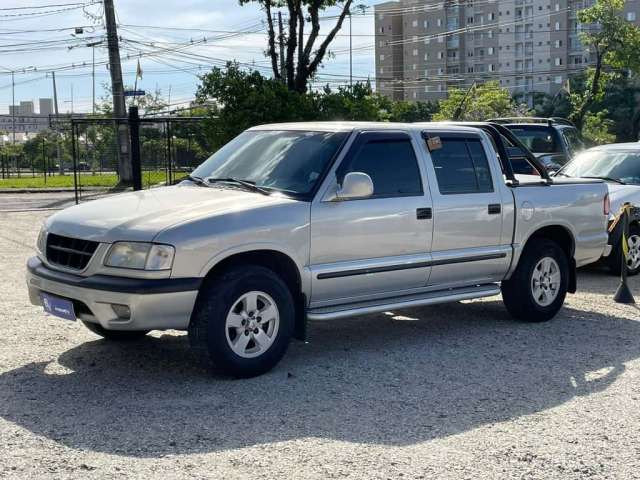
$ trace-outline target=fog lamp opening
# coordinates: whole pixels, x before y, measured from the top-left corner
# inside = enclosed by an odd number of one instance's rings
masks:
[[[129,306],[120,304],[111,304],[111,307],[115,314],[121,319],[128,320],[131,316],[131,312]]]

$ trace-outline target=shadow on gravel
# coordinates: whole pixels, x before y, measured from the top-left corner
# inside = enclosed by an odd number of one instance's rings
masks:
[[[604,390],[624,371],[624,362],[640,357],[640,322],[566,308],[556,320],[543,324],[512,323],[498,300],[415,309],[398,316],[387,314],[311,326],[311,344],[294,343],[282,363],[272,373],[250,380],[232,380],[211,375],[193,363],[186,336],[166,334],[127,344],[110,344],[102,340],[87,342],[62,354],[53,364],[33,363],[0,375],[0,416],[36,434],[74,448],[140,457],[206,452],[311,437],[362,443],[405,445],[459,433],[487,424],[510,420],[557,406],[574,398]]]

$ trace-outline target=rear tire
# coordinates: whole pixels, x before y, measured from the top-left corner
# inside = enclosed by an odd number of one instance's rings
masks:
[[[137,340],[145,336],[149,333],[149,330],[134,331],[114,330],[107,330],[99,324],[81,320],[87,329],[107,340],[114,341],[128,341]]]
[[[634,224],[629,226],[629,239],[628,237],[629,255],[627,273],[628,276],[633,276],[640,273],[640,226]],[[617,276],[621,275],[622,269],[622,249],[619,241],[612,248],[611,254],[607,257],[606,262],[609,269],[612,274]]]
[[[541,322],[549,320],[555,316],[563,305],[569,282],[569,263],[565,253],[555,242],[544,238],[533,239],[521,255],[518,266],[509,280],[503,281],[501,287],[504,304],[511,315],[516,319],[529,322]]]
[[[232,267],[204,284],[200,291],[188,330],[191,345],[211,366],[225,374],[240,378],[246,378],[260,375],[272,369],[286,353],[294,328],[295,309],[292,294],[281,278],[272,271],[262,266],[246,265]]]

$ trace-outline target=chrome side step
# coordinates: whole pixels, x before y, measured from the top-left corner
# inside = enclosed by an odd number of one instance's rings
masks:
[[[465,300],[496,295],[500,293],[500,288],[498,284],[487,284],[476,286],[450,289],[425,293],[408,295],[342,305],[318,308],[307,310],[307,320],[331,320],[386,311]]]

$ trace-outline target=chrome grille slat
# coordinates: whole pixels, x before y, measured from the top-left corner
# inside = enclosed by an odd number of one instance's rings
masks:
[[[49,233],[47,236],[47,244],[46,253],[48,262],[52,264],[75,270],[84,270],[98,247],[99,243],[97,242],[58,235]]]

